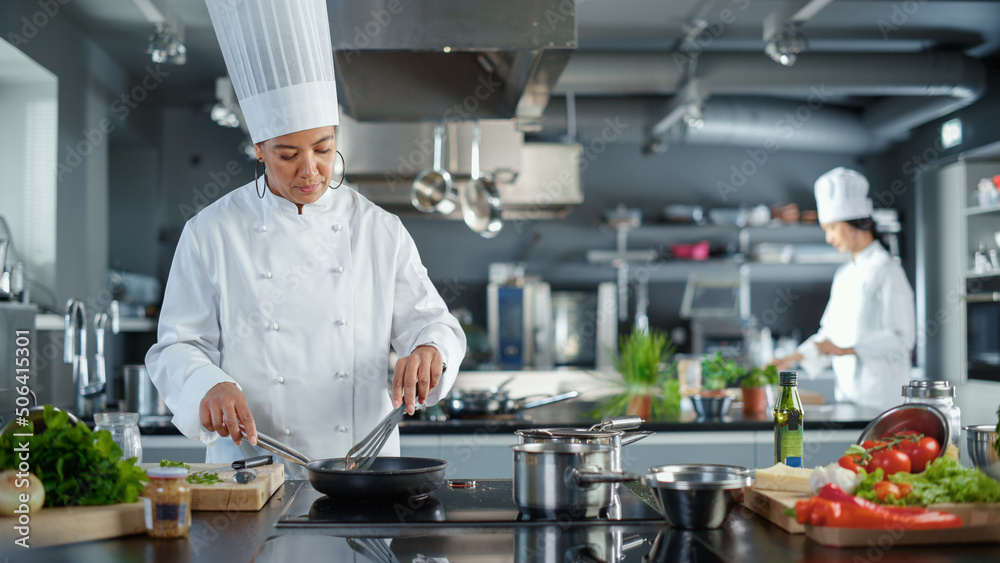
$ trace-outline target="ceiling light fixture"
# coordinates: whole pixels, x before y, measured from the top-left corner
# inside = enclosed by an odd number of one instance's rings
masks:
[[[186,62],[186,47],[176,34],[163,24],[161,23],[156,25],[155,29],[149,40],[146,51],[150,56],[153,62],[158,63],[166,63],[178,65],[184,65]]]
[[[799,54],[808,50],[808,41],[804,34],[800,31],[800,24],[797,22],[793,22],[771,37],[767,42],[765,46],[765,53],[773,60],[785,66],[790,66],[794,65]]]
[[[217,102],[212,108],[210,112],[211,117],[218,125],[231,128],[235,128],[241,126],[241,116],[240,111],[233,86],[231,80],[227,77],[223,76],[216,79],[215,91]]]

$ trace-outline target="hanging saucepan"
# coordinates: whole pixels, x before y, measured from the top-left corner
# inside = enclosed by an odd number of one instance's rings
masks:
[[[442,165],[443,140],[445,129],[443,124],[438,124],[434,130],[434,155],[433,168],[421,171],[415,179],[411,187],[411,202],[417,210],[427,213],[432,213],[436,212],[447,215],[453,212],[456,207],[457,193],[450,174]]]
[[[493,175],[489,172],[480,171],[479,153],[481,136],[481,131],[477,121],[474,129],[471,158],[471,176],[462,193],[461,202],[463,219],[470,228],[484,238],[493,238],[501,231],[503,224],[501,219],[503,207]]]
[[[533,399],[531,396],[516,399],[509,397],[505,391],[488,390],[484,391],[465,391],[454,389],[441,403],[442,409],[451,417],[455,418],[470,417],[481,417],[512,414],[525,410],[572,399],[580,395],[578,391],[571,391],[556,395]]]
[[[601,424],[595,425],[589,429],[579,428],[557,428],[523,429],[515,431],[520,444],[545,443],[568,443],[598,445],[605,445],[611,447],[610,465],[602,469],[613,471],[622,471],[621,447],[633,443],[653,434],[651,431],[624,432],[638,427],[643,421],[639,416],[623,416],[603,420]]]
[[[440,488],[444,481],[447,462],[439,459],[414,457],[378,457],[369,470],[345,470],[345,458],[336,458],[315,460],[264,434],[257,432],[259,446],[282,457],[307,468],[310,482],[316,490],[332,498],[354,501],[398,500],[423,497]]]

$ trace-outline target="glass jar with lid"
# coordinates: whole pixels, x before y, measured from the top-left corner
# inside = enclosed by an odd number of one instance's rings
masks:
[[[950,382],[943,380],[925,381],[911,380],[908,385],[902,387],[902,395],[904,399],[903,404],[925,404],[936,407],[948,420],[950,436],[950,446],[956,447],[956,457],[960,451],[961,437],[961,420],[960,409],[955,403],[956,389],[950,385]],[[949,445],[942,444],[942,448],[948,448]]]
[[[138,413],[118,412],[108,412],[94,414],[95,430],[106,430],[110,432],[114,441],[122,450],[122,459],[126,460],[135,457],[137,464],[142,462],[142,447],[140,437],[140,431],[137,424],[139,417]]]
[[[160,538],[173,538],[187,536],[191,521],[191,490],[186,481],[188,470],[181,467],[155,467],[147,471],[149,482],[143,493],[145,524],[148,535]]]

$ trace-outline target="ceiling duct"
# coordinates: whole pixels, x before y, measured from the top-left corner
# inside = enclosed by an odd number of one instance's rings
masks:
[[[773,128],[755,126],[769,122],[760,116],[773,111],[781,102],[793,110],[805,103],[813,119],[832,114],[851,115],[850,111],[837,107],[845,102],[857,103],[857,96],[882,98],[857,112],[855,117],[875,139],[861,145],[877,147],[906,136],[912,128],[971,104],[985,92],[985,69],[978,60],[956,53],[924,52],[920,53],[806,53],[795,67],[782,67],[755,53],[701,53],[698,63],[697,78],[701,91],[708,97],[704,110],[702,130],[689,130],[684,142],[696,142],[699,135],[708,140],[714,130],[744,131],[727,137],[734,142],[758,144],[773,133]],[[576,52],[556,84],[555,93],[576,92],[578,109],[586,106],[579,92],[593,96],[622,97],[675,95],[684,83],[684,62],[676,59],[683,54],[645,53],[598,53]],[[712,96],[766,96],[795,101],[766,103],[759,101],[748,101],[756,110],[739,111],[736,107],[725,109],[712,102]],[[711,115],[721,111],[736,122],[712,124]],[[644,115],[642,120],[651,124],[660,121],[667,112]],[[856,136],[856,124],[836,130]],[[547,115],[558,121],[560,110],[553,108]],[[585,112],[581,111],[581,130],[586,126]],[[604,110],[597,110],[601,115],[618,115]],[[808,128],[813,129],[819,121],[811,121]],[[846,138],[838,146],[852,143]]]
[[[397,122],[469,120],[474,119],[514,119],[518,131],[536,130],[550,94],[577,43],[575,4],[564,0],[434,0],[415,2],[386,2],[382,0],[361,0],[330,5],[331,31],[338,77],[339,101],[346,113],[358,121]]]

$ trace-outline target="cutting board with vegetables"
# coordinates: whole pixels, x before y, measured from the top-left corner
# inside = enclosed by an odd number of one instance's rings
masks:
[[[878,546],[884,550],[892,546],[913,545],[983,543],[1000,543],[1000,507],[995,504],[971,504],[949,504],[933,505],[929,508],[936,510],[944,510],[960,517],[963,521],[963,526],[958,528],[942,529],[914,530],[906,531],[898,528],[878,529],[858,529],[805,526],[805,532],[807,537],[825,546],[834,547],[865,547]]]
[[[800,534],[805,533],[805,527],[797,522],[795,517],[783,514],[789,508],[794,508],[796,501],[808,498],[812,495],[806,493],[758,489],[752,486],[744,488],[744,506],[768,520],[791,534]]]
[[[112,538],[145,532],[143,502],[134,502],[95,506],[50,507],[29,513],[28,534],[27,545],[33,548]],[[18,524],[15,517],[0,517],[0,536],[5,545],[11,546],[14,541],[23,537],[15,528]]]
[[[190,468],[191,473],[207,470],[211,473],[216,473],[221,481],[211,484],[189,483],[192,493],[192,511],[259,511],[284,481],[284,467],[281,462],[252,468],[258,475],[252,482],[241,484],[234,481],[235,471],[230,467],[207,463],[191,463]],[[148,469],[158,465],[143,463],[142,468]]]

